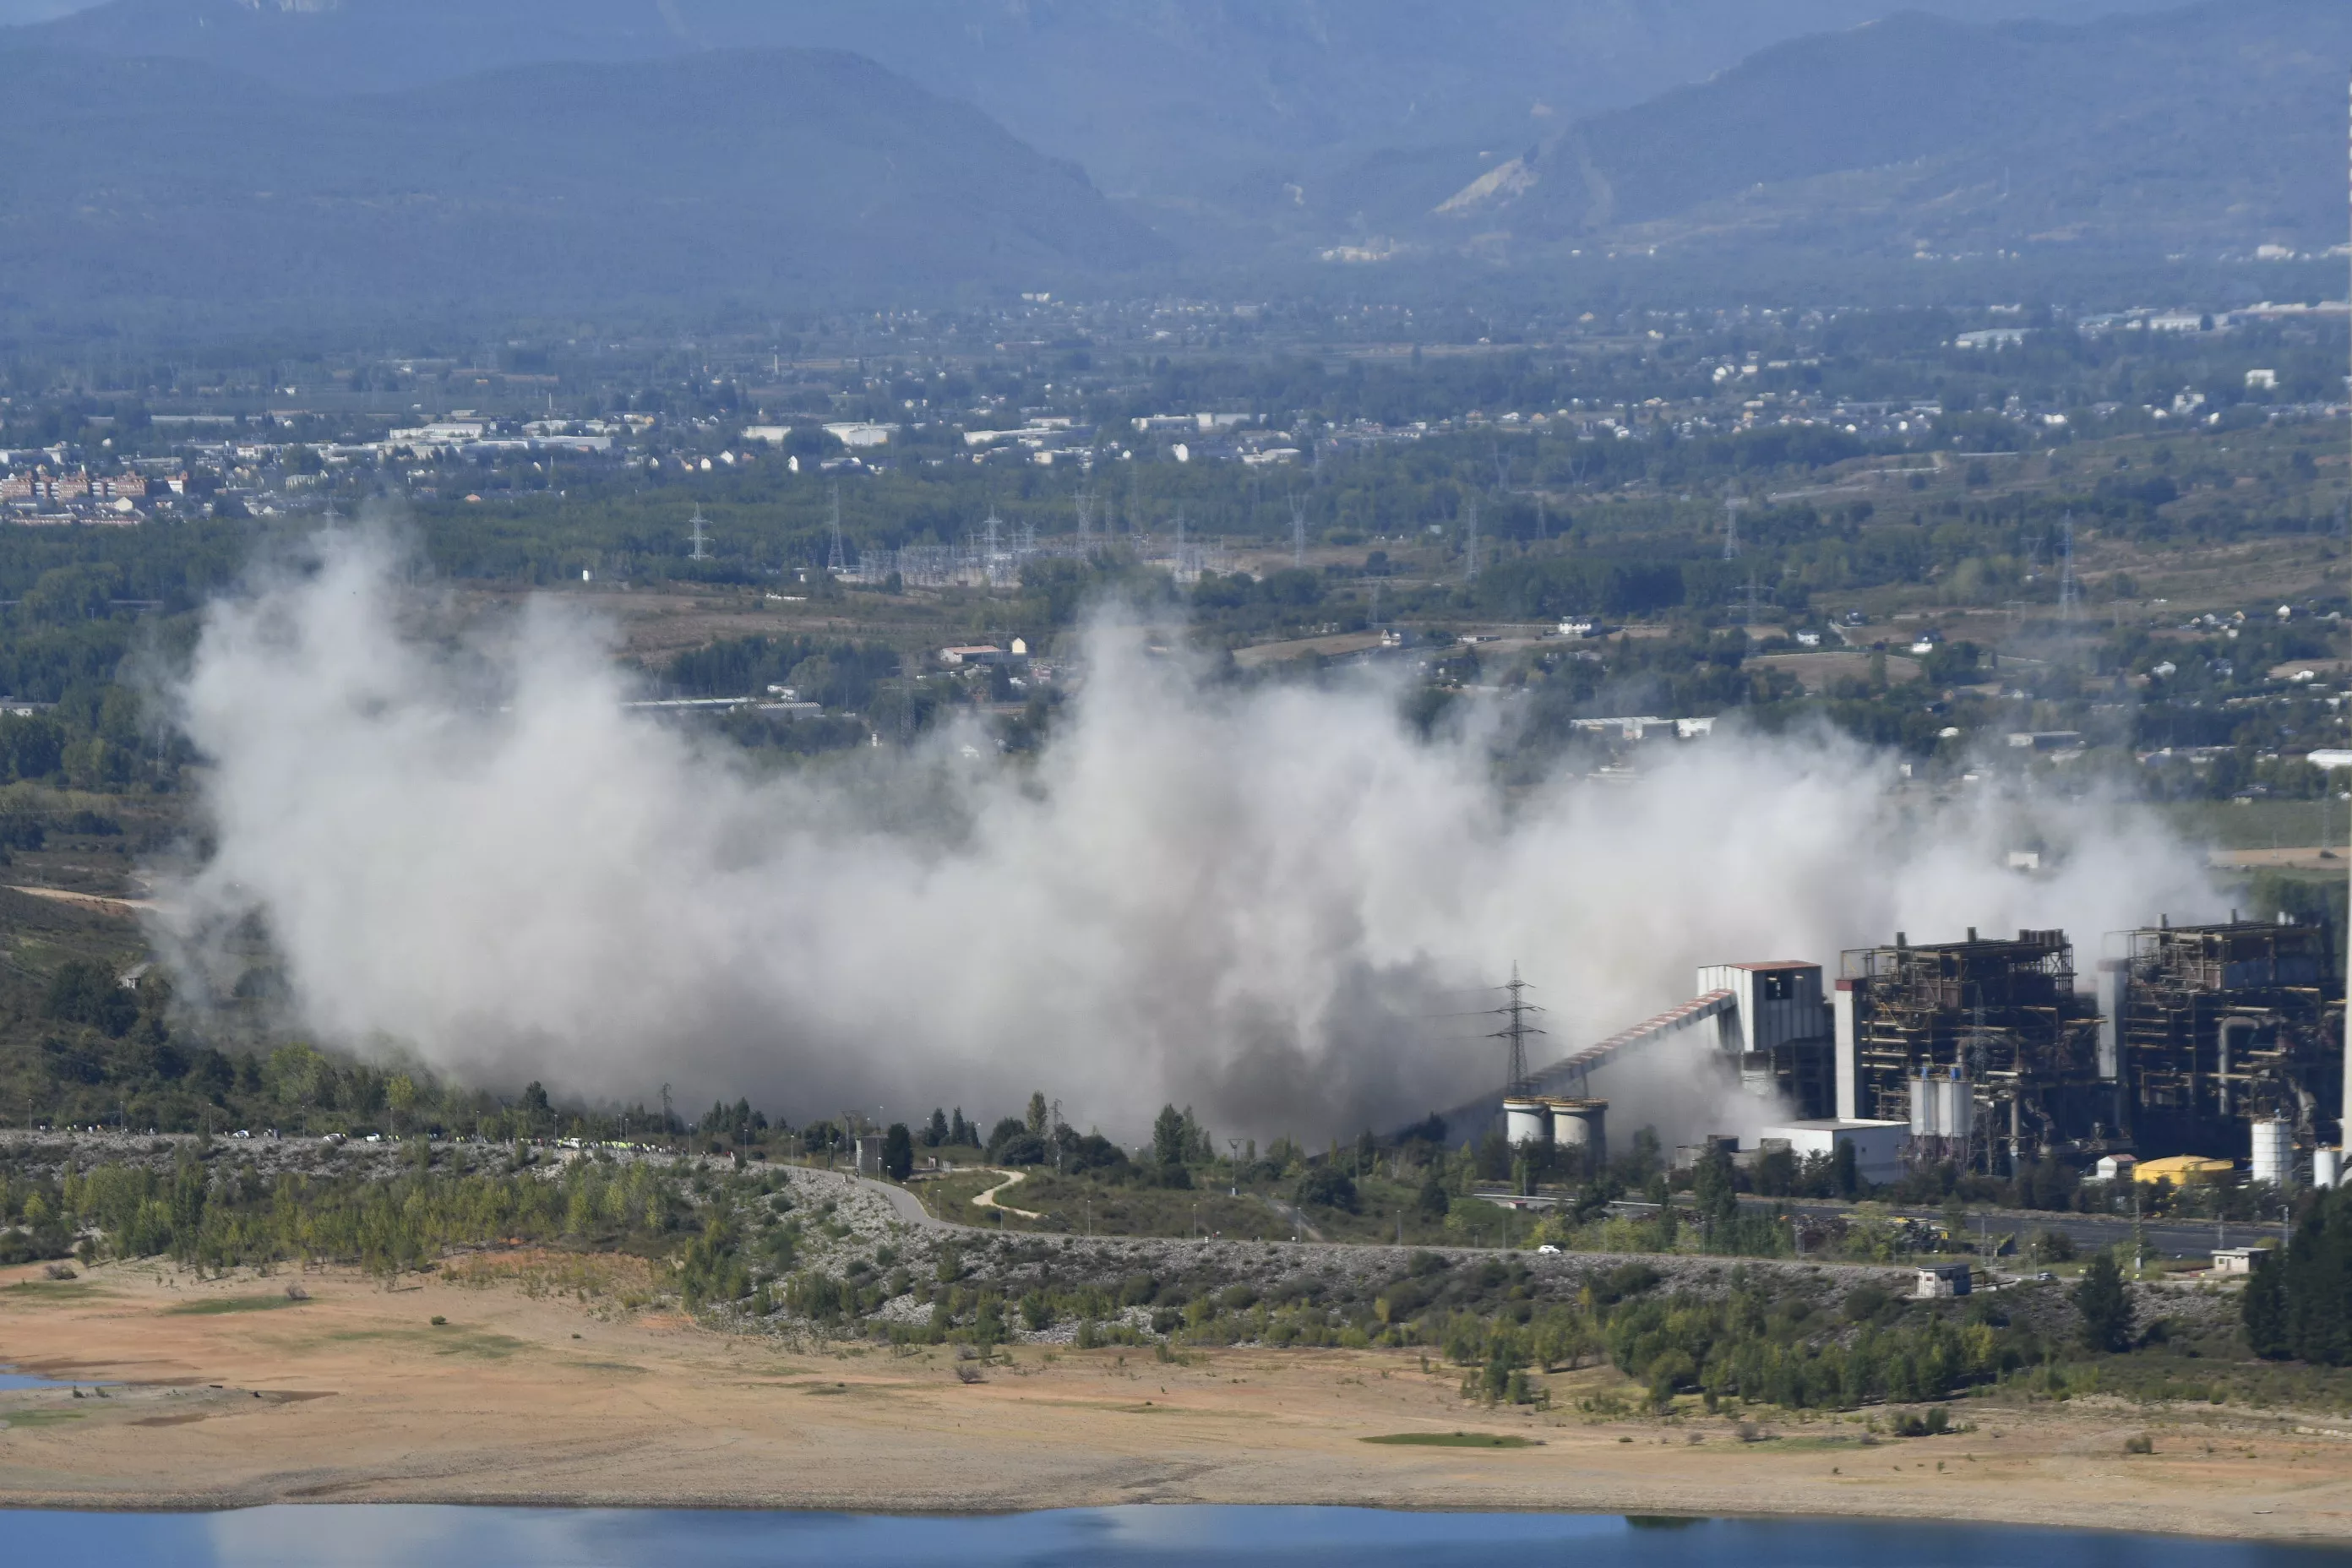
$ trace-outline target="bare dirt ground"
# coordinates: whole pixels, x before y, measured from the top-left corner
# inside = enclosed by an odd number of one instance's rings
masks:
[[[0,1272],[0,1358],[83,1387],[0,1393],[0,1504],[151,1509],[328,1500],[980,1511],[1150,1501],[1319,1503],[1459,1509],[1948,1517],[2205,1534],[2341,1540],[2352,1534],[2352,1436],[2296,1420],[2198,1409],[2158,1414],[2085,1400],[2025,1408],[1985,1399],[1957,1407],[1972,1430],[1933,1438],[1869,1441],[1854,1418],[1773,1419],[1748,1443],[1728,1416],[1668,1420],[1580,1413],[1577,1401],[1616,1387],[1605,1370],[1559,1374],[1551,1411],[1486,1410],[1459,1397],[1458,1373],[1397,1352],[1228,1351],[1162,1363],[1150,1351],[1020,1348],[964,1384],[949,1350],[789,1347],[612,1307],[612,1290],[585,1302],[562,1270],[467,1286],[437,1277],[392,1290],[346,1273],[203,1282],[148,1265],[117,1265],[60,1285],[29,1268]],[[1491,1449],[1372,1445],[1366,1436],[1458,1431],[1518,1436],[1531,1447]],[[2154,1454],[2126,1455],[2126,1438],[2151,1433]],[[299,1278],[311,1299],[287,1303],[288,1279]]]

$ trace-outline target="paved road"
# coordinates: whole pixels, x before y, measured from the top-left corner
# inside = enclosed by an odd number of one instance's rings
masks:
[[[843,1191],[863,1190],[885,1198],[902,1220],[918,1227],[943,1231],[976,1230],[980,1227],[961,1226],[938,1218],[925,1209],[917,1194],[904,1187],[840,1171],[827,1171],[814,1166],[793,1165],[780,1167],[790,1171],[800,1180],[821,1191],[829,1184],[837,1184]]]
[[[2015,1234],[2021,1238],[2047,1228],[2065,1234],[2080,1247],[2102,1247],[2130,1240],[2135,1228],[2129,1216],[2038,1211],[1970,1211],[1969,1224],[1971,1232],[1978,1230],[1980,1215],[1983,1228],[1992,1235]],[[2284,1230],[2278,1223],[2260,1225],[2233,1221],[2220,1227],[2207,1220],[2150,1219],[2141,1229],[2149,1248],[2168,1256],[2199,1257],[2223,1246],[2247,1246],[2262,1240],[2278,1241]],[[1743,1197],[1741,1202],[1765,1207],[1779,1203],[1792,1212],[1820,1217],[1843,1216],[1854,1213],[1852,1205],[1835,1202]],[[1883,1212],[1919,1220],[1939,1222],[1944,1217],[1941,1208],[1890,1206]]]

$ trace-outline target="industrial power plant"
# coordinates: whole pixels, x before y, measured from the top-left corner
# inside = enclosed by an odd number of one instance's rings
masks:
[[[1509,1005],[1507,1082],[1446,1118],[1458,1135],[1576,1148],[1589,1162],[1605,1158],[1610,1080],[1674,1046],[1717,1062],[1723,1078],[1769,1103],[1785,1122],[1762,1131],[1802,1156],[1852,1144],[1860,1174],[1884,1182],[1908,1167],[1947,1164],[1997,1176],[2045,1159],[2111,1170],[2158,1154],[2247,1163],[2250,1180],[2283,1187],[2336,1184],[2352,1105],[2347,1077],[2344,970],[2329,926],[2239,920],[2110,933],[2086,990],[2068,933],[2051,929],[1918,944],[1899,931],[1891,945],[1844,951],[1832,979],[1812,961],[1782,959],[1702,966],[1688,1000],[1543,1067],[1527,1066],[1528,1005],[1515,973]]]

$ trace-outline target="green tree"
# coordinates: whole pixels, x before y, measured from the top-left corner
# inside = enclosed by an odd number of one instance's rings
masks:
[[[2249,1337],[2258,1353],[2333,1365],[2352,1363],[2352,1192],[2340,1189],[2316,1195],[2304,1210],[2283,1258],[2264,1258],[2248,1287],[2246,1309]],[[2266,1314],[2257,1336],[2257,1311]],[[2257,1308],[2257,1290],[2269,1299]]]
[[[1423,1219],[1434,1221],[1444,1219],[1451,1205],[1451,1200],[1441,1179],[1439,1164],[1433,1161],[1424,1170],[1416,1200],[1416,1208]]]
[[[2128,1348],[2132,1325],[2132,1310],[2119,1267],[2111,1252],[2102,1251],[2094,1257],[2072,1294],[2072,1300],[2081,1318],[2080,1337],[2084,1347],[2095,1352],[2115,1353]]]
[[[49,1018],[90,1026],[118,1038],[126,1034],[139,1016],[137,998],[119,982],[109,966],[84,960],[68,960],[55,972],[43,1002],[43,1015]]]
[[[1299,1179],[1295,1192],[1296,1201],[1303,1205],[1317,1205],[1355,1213],[1359,1205],[1359,1195],[1355,1182],[1346,1172],[1334,1164],[1327,1163],[1311,1169]]]
[[[1183,1115],[1170,1102],[1164,1106],[1153,1123],[1152,1147],[1154,1161],[1163,1167],[1182,1164],[1185,1152],[1185,1126]]]
[[[2251,1350],[2258,1356],[2282,1360],[2292,1353],[2285,1280],[2287,1271],[2272,1249],[2263,1249],[2254,1255],[2252,1271],[2242,1298],[2242,1314]]]
[[[1034,1091],[1029,1100],[1024,1118],[1027,1132],[1041,1139],[1046,1132],[1049,1111],[1046,1100],[1042,1091]]]
[[[399,1131],[400,1121],[413,1111],[417,1097],[416,1086],[406,1074],[395,1074],[386,1080],[384,1087],[385,1102],[393,1117],[393,1131],[396,1134]]]
[[[909,1128],[903,1122],[891,1123],[886,1132],[883,1152],[883,1166],[885,1173],[892,1180],[904,1181],[911,1173],[913,1160],[913,1142]]]
[[[1728,1247],[1736,1235],[1738,1209],[1732,1165],[1728,1151],[1720,1143],[1714,1143],[1694,1170],[1694,1201],[1711,1247]]]

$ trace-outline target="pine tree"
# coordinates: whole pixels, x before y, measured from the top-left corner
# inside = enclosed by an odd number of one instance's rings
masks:
[[[2242,1299],[2242,1310],[2249,1343],[2255,1355],[2270,1358],[2283,1358],[2290,1353],[2285,1282],[2287,1269],[2268,1248],[2255,1253],[2252,1272]]]
[[[2073,1302],[2082,1318],[2081,1335],[2084,1347],[2095,1352],[2113,1353],[2127,1349],[2132,1323],[2132,1310],[2120,1271],[2112,1254],[2104,1251],[2094,1257],[2073,1294]]]
[[[2289,1246],[2282,1269],[2286,1347],[2296,1359],[2338,1366],[2352,1361],[2352,1194],[2341,1189],[2319,1195],[2306,1210]]]
[[[1186,1118],[1170,1102],[1164,1106],[1153,1124],[1153,1155],[1156,1163],[1164,1167],[1182,1163],[1185,1152]]]

